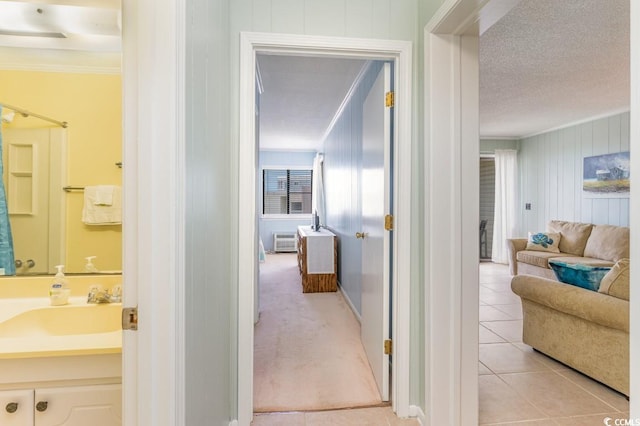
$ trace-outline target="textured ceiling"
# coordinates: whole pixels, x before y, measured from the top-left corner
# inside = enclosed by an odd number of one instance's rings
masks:
[[[260,99],[260,149],[270,149],[321,150],[324,135],[351,86],[365,63],[361,60],[292,56],[258,55],[259,72],[262,80],[263,92]]]
[[[629,0],[523,0],[502,19],[484,33],[480,39],[480,134],[484,137],[520,137],[534,134],[594,117],[620,112],[629,108],[630,77],[629,64]]]

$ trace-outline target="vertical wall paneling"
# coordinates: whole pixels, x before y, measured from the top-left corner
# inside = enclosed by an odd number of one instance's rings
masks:
[[[521,234],[526,236],[526,232],[545,229],[548,221],[553,219],[625,226],[629,226],[629,198],[585,198],[582,191],[582,170],[584,157],[612,153],[629,150],[629,112],[603,118],[520,140],[519,162],[521,181],[521,190],[524,198],[521,208]],[[532,211],[524,211],[524,202],[532,202]]]
[[[321,1],[313,0],[304,0],[305,10],[305,32],[312,33],[318,35],[344,35],[345,29],[346,16],[344,12],[346,8],[345,3],[349,0],[325,0]],[[341,13],[336,13],[336,11],[341,11]]]
[[[271,0],[272,8],[271,14],[261,18],[255,15],[253,19],[271,19],[271,31],[277,33],[282,33],[305,34],[305,2],[298,0]]]
[[[252,5],[252,22],[253,30],[257,32],[267,32],[271,31],[272,25],[271,12],[272,14],[272,0],[253,0]],[[270,19],[265,19],[266,16]]]
[[[576,191],[575,183],[576,177],[576,172],[574,168],[575,164],[574,158],[576,157],[575,152],[576,145],[575,140],[575,127],[571,127],[561,131],[560,136],[561,136],[562,156],[560,163],[560,173],[562,177],[562,183],[559,203],[560,211],[571,212],[571,220],[576,222],[574,203]]]
[[[373,62],[363,77],[333,128],[329,133],[324,143],[325,162],[324,166],[326,199],[327,225],[338,237],[339,245],[339,262],[338,279],[345,293],[357,311],[361,310],[361,268],[362,262],[361,241],[355,238],[355,233],[361,231],[362,221],[360,190],[362,159],[362,109],[365,98],[382,66],[382,62]]]
[[[415,9],[412,1],[396,1],[394,5],[394,11],[389,13],[388,19],[391,32],[396,35],[394,37],[402,39],[408,39],[417,31],[417,21],[412,17],[415,12]]]
[[[237,333],[234,313],[237,305],[234,255],[237,251],[236,238],[232,238],[235,214],[230,206],[237,205],[237,190],[231,165],[234,161],[230,124],[232,107],[216,100],[230,98],[230,46],[238,40],[229,38],[228,2],[223,0],[196,0],[186,2],[185,69],[176,72],[185,74],[184,100],[185,104],[185,188],[177,191],[184,194],[185,216],[184,221],[185,291],[185,351],[184,355],[185,373],[185,417],[184,424],[228,424],[229,418],[235,417],[236,396],[235,385],[236,360],[234,337]],[[170,266],[164,274],[171,274]]]
[[[619,115],[609,118],[608,128],[609,132],[608,139],[608,152],[621,152],[621,131],[622,117]]]
[[[580,141],[582,150],[582,158],[594,155],[593,154],[593,121],[579,126],[581,137]],[[592,199],[583,197],[581,193],[579,195],[582,199],[582,222],[588,223],[592,223],[592,212],[593,206]],[[578,160],[582,162],[582,159]]]
[[[513,139],[506,140],[500,139],[481,139],[480,142],[480,154],[493,154],[496,149],[518,149],[518,141]]]
[[[385,39],[387,38],[391,38],[391,30],[389,18],[395,12],[395,8],[392,12],[390,4],[391,0],[372,0],[372,12],[373,16],[372,23],[372,37]],[[400,4],[402,2],[395,2],[396,4]]]
[[[546,162],[548,169],[548,178],[549,180],[547,188],[554,189],[547,192],[549,211],[549,217],[558,217],[558,207],[559,193],[558,188],[560,188],[559,182],[561,181],[559,175],[559,155],[561,152],[561,147],[559,147],[559,132],[555,132],[545,135],[545,141],[547,152]],[[553,152],[552,156],[547,154]]]
[[[372,0],[347,0],[345,7],[345,36],[350,37],[365,34],[372,34],[373,18]]]

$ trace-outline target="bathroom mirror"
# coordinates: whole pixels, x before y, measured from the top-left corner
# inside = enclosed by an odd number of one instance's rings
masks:
[[[121,46],[118,16],[120,4],[112,0],[93,1],[91,9],[102,8],[107,15],[100,24],[102,34],[84,38],[60,28],[65,38],[25,37],[0,35],[0,101],[33,114],[25,114],[3,107],[2,120],[4,179],[6,185],[10,174],[31,179],[33,184],[15,183],[6,186],[16,259],[21,264],[16,269],[17,275],[32,275],[55,274],[55,264],[64,264],[66,274],[85,273],[86,257],[95,256],[92,262],[100,273],[120,273],[122,268],[122,225],[87,225],[82,222],[84,195],[82,187],[96,185],[122,185],[122,123]],[[21,223],[36,216],[48,223],[34,225]],[[38,117],[38,115],[69,123],[66,128]],[[7,160],[19,165],[8,171]],[[41,189],[32,191],[36,181]],[[49,2],[49,7],[56,7],[55,2]],[[56,21],[49,26],[64,24]],[[38,166],[46,158],[46,165]]]
[[[0,69],[0,100],[11,99],[11,104],[70,123],[66,129],[38,119],[15,114],[11,123],[3,123],[3,158],[5,165],[5,184],[12,171],[7,162],[45,162],[40,168],[34,163],[31,179],[43,189],[25,190],[23,183],[10,184],[6,187],[16,260],[23,263],[16,268],[17,275],[55,274],[55,264],[64,264],[67,273],[84,272],[86,257],[96,256],[93,262],[98,270],[121,270],[121,225],[92,226],[82,223],[84,195],[82,188],[89,185],[122,185],[122,171],[116,164],[122,160],[120,74],[105,74],[50,72]],[[63,190],[68,186],[78,189]],[[34,260],[32,267],[28,262]]]

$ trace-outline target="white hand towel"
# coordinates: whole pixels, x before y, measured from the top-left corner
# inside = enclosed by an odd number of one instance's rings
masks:
[[[116,187],[112,185],[101,185],[95,187],[95,198],[94,205],[99,206],[112,206],[113,202],[113,194]]]
[[[108,185],[102,185],[98,186],[86,186],[84,192],[84,204],[82,214],[82,222],[88,225],[117,225],[122,223],[121,190],[120,186]]]

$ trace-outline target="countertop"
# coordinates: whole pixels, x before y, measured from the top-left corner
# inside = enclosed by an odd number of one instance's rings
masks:
[[[45,335],[34,337],[10,337],[0,338],[0,359],[50,357],[122,353],[122,330],[103,333],[55,336]],[[48,307],[55,309],[61,307],[50,307],[49,298],[9,298],[0,300],[0,323],[28,310]],[[69,298],[70,305],[75,306],[86,305],[86,296]]]

